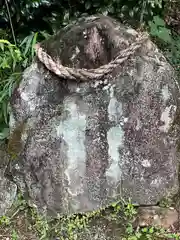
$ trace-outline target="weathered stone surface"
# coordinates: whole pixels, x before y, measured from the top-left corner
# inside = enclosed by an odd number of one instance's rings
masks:
[[[179,132],[178,117],[179,93],[173,68],[168,63],[156,46],[149,40],[143,47],[104,79],[83,83],[62,79],[49,72],[42,64],[36,61],[24,72],[24,76],[19,87],[13,94],[12,105],[11,128],[12,132],[9,144],[9,151],[18,158],[12,161],[11,173],[15,181],[32,202],[52,213],[69,213],[88,211],[104,206],[122,197],[131,197],[133,201],[139,204],[156,204],[159,200],[167,195],[176,193],[178,188],[178,158],[177,139]],[[133,30],[121,25],[113,19],[101,16],[98,18],[92,17],[74,25],[69,26],[63,29],[59,33],[43,43],[44,48],[55,60],[61,62],[65,66],[77,68],[96,68],[107,63],[116,56],[120,50],[127,47],[134,42],[135,37],[138,33]]]
[[[16,196],[17,188],[16,184],[15,184],[7,179],[5,176],[5,172],[8,164],[9,159],[8,156],[6,149],[7,146],[3,143],[0,143],[0,216],[1,216],[5,215],[6,211],[11,207]]]

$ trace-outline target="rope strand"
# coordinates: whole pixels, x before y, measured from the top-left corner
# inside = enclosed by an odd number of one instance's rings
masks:
[[[62,78],[70,79],[71,80],[82,81],[97,80],[101,78],[105,75],[108,74],[114,70],[112,69],[114,69],[125,61],[139,49],[142,45],[149,38],[146,36],[141,36],[135,41],[137,42],[132,43],[131,46],[126,49],[120,51],[117,57],[113,60],[107,64],[95,69],[79,69],[66,67],[62,65],[55,62],[51,57],[51,56],[46,53],[40,45],[41,44],[36,44],[35,47],[36,53],[39,60],[44,64],[46,68],[58,76]]]

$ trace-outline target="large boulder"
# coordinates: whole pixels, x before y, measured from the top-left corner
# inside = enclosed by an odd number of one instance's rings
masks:
[[[12,110],[11,119],[11,134],[9,142],[9,152],[13,158],[10,170],[12,177],[27,198],[41,209],[45,209],[49,214],[58,213],[69,214],[94,210],[107,205],[122,198],[130,198],[138,204],[149,205],[157,204],[162,198],[176,194],[178,190],[178,166],[179,102],[179,91],[176,76],[173,69],[155,45],[149,39],[142,43],[136,51],[113,68],[107,74],[88,78],[84,74],[84,81],[80,78],[60,77],[61,71],[49,71],[42,59],[36,58],[34,62],[24,73],[23,78],[19,86],[14,92],[11,103]],[[75,69],[94,69],[106,65],[122,54],[122,50],[132,46],[137,40],[140,33],[119,23],[111,18],[100,15],[78,20],[77,22],[66,27],[54,36],[43,42],[41,46],[54,62],[62,66]]]

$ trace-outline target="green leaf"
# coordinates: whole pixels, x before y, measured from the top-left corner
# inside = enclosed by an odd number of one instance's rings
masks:
[[[7,68],[11,69],[11,68],[7,60],[8,59],[3,59],[2,64],[1,62],[0,68],[4,69]]]
[[[139,239],[135,236],[132,236],[128,237],[128,240],[135,240]]]
[[[153,18],[153,22],[158,26],[166,27],[164,26],[166,25],[164,20],[158,16],[154,16]]]
[[[32,34],[28,36],[24,39],[23,44],[20,45],[26,44],[24,45],[26,45],[25,49],[23,53],[24,56],[26,56],[28,52],[31,47],[31,43],[33,39],[34,34]]]
[[[149,230],[149,233],[152,233],[150,234],[154,233],[154,228],[152,226]]]
[[[134,235],[136,235],[137,239],[141,239],[140,238],[142,235],[142,233],[138,232]]]
[[[91,2],[87,1],[85,4],[85,9],[88,10],[91,8]]]
[[[141,230],[143,233],[147,233],[148,232],[148,228],[142,228],[142,230]]]
[[[13,230],[11,235],[11,239],[14,240],[18,240],[19,238],[19,237],[16,231],[14,230]]]
[[[46,39],[48,39],[50,37],[50,33],[49,35],[46,31],[40,31],[40,34]]]
[[[9,128],[5,128],[1,130],[0,133],[0,140],[2,140],[6,139],[9,135]]]
[[[0,42],[0,47],[3,52],[4,50],[4,43]]]
[[[126,226],[126,231],[128,234],[132,234],[133,232],[133,228],[132,224],[128,224],[127,228]]]
[[[37,31],[34,35],[32,43],[31,51],[31,55],[32,59],[33,59],[35,51],[34,47],[37,41],[38,33]]]
[[[3,102],[2,104],[2,108],[4,119],[6,124],[8,124],[8,107],[6,102]]]
[[[164,41],[168,43],[170,43],[172,41],[171,36],[171,31],[165,28],[160,28],[158,31],[157,37],[158,37]]]
[[[8,40],[2,39],[0,39],[0,43],[7,44],[9,46],[14,47],[16,45],[11,44]]]
[[[165,42],[170,43],[172,43],[171,32],[168,28],[166,28],[164,20],[163,20],[157,16],[156,15],[153,19],[153,21],[149,21],[148,24],[150,28],[150,33],[151,35],[159,38]]]

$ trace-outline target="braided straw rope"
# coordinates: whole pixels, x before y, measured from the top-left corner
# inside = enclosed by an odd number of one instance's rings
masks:
[[[113,71],[113,69],[120,65],[121,64],[125,61],[139,49],[146,40],[148,40],[148,37],[144,35],[145,36],[141,35],[135,42],[131,44],[131,46],[126,49],[120,51],[117,57],[113,60],[107,64],[95,69],[79,69],[66,67],[60,64],[55,62],[51,57],[51,56],[46,53],[39,44],[35,44],[35,50],[38,58],[46,67],[49,70],[58,76],[62,78],[79,81],[81,81],[96,80],[101,78],[106,74],[108,74]]]

